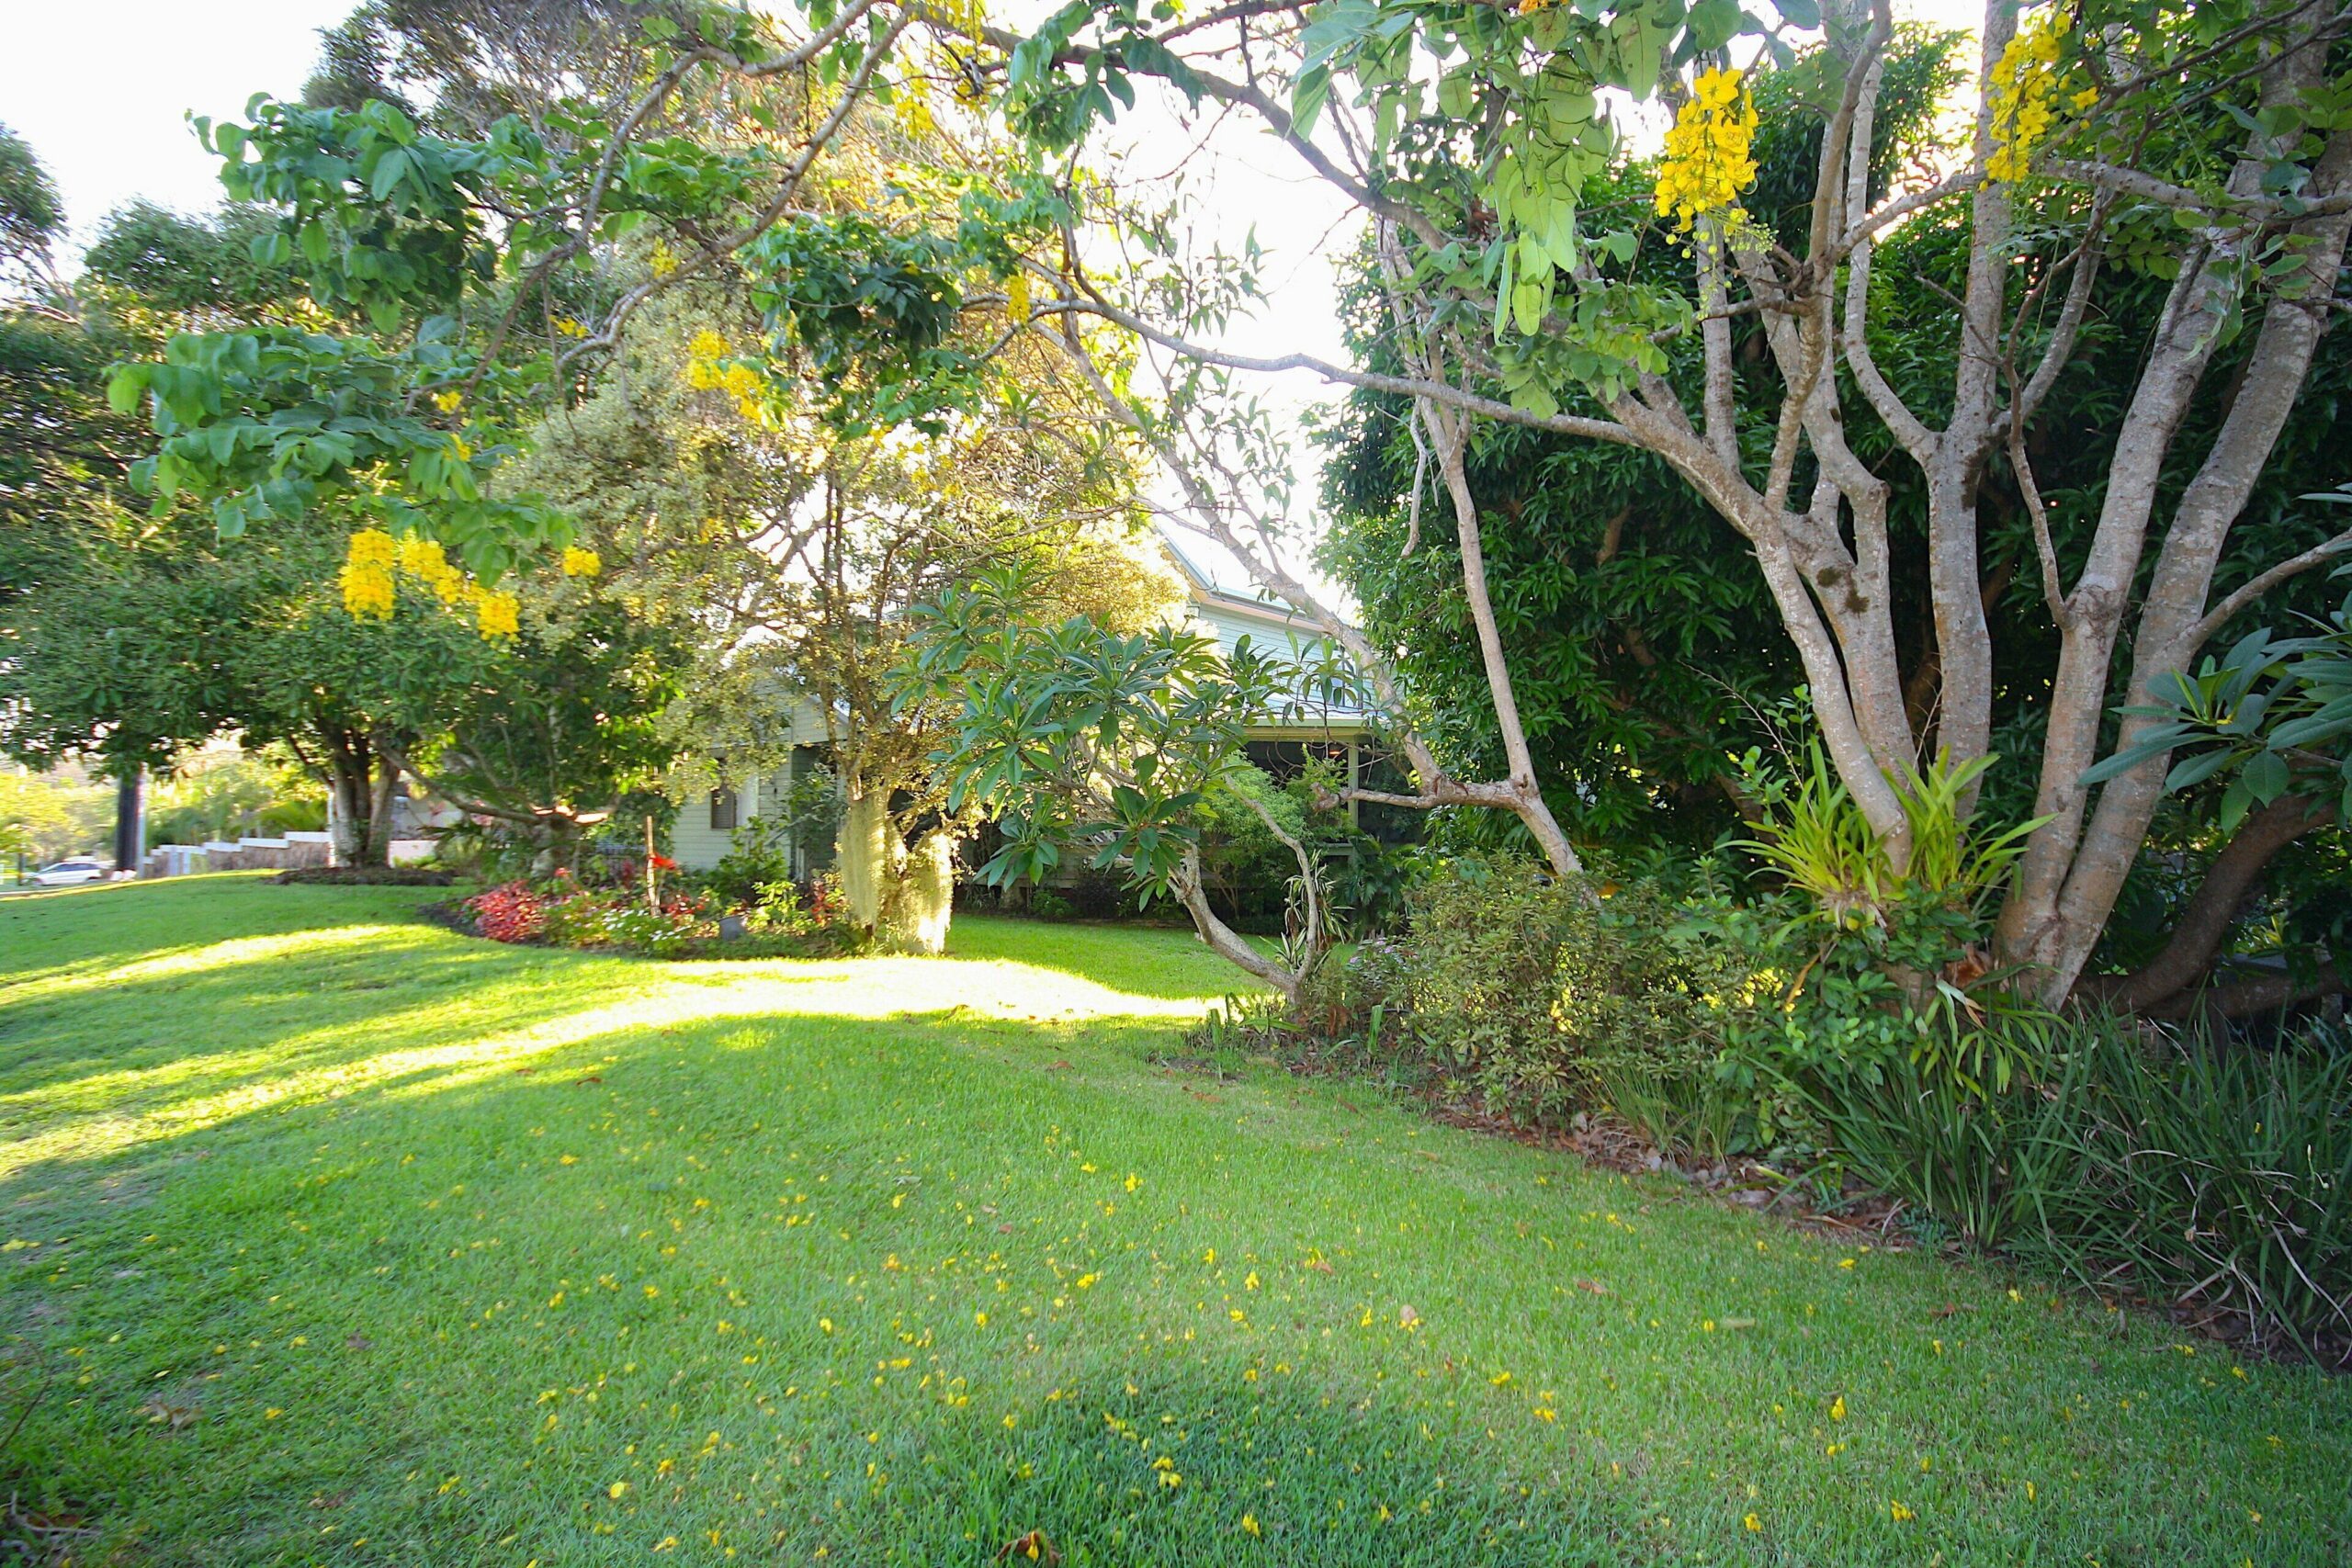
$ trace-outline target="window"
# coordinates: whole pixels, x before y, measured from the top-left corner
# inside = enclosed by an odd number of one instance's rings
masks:
[[[731,788],[721,786],[712,789],[709,797],[709,827],[714,830],[733,830],[738,825],[738,801],[736,792]]]

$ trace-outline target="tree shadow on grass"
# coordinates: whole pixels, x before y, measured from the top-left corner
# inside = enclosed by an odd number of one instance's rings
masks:
[[[222,1126],[28,1168],[0,1185],[11,1233],[56,1238],[0,1262],[0,1299],[42,1340],[98,1347],[73,1407],[38,1415],[16,1461],[165,1561],[243,1561],[314,1548],[325,1498],[343,1529],[443,1561],[469,1560],[522,1530],[526,1550],[569,1562],[633,1559],[673,1536],[863,1562],[985,1562],[1017,1534],[1037,1528],[1075,1564],[1222,1561],[1246,1540],[1262,1562],[1568,1563],[1611,1558],[1558,1547],[1569,1522],[1598,1541],[1634,1527],[1627,1506],[1602,1530],[1558,1487],[1532,1501],[1497,1464],[1346,1378],[1294,1381],[1256,1348],[1143,1330],[1156,1310],[1077,1274],[1126,1262],[1102,1204],[1128,1204],[1145,1237],[1183,1224],[1178,1162],[1206,1135],[1039,1061],[1007,1066],[996,1042],[951,1019],[738,1019],[588,1036],[526,1064],[419,1067],[337,1100],[287,1103],[232,1139]],[[1155,1204],[1051,1128],[1117,1146],[1174,1189]],[[1166,1025],[1113,1019],[1046,1031],[1037,1052],[1079,1052]],[[1248,1203],[1208,1210],[1220,1235]]]
[[[896,960],[794,982],[620,994],[628,965],[448,942],[351,961],[358,1013],[284,1021],[285,1071],[211,1058],[213,1115],[175,1121],[166,1094],[121,1139],[51,1144],[0,1181],[0,1312],[88,1380],[30,1420],[12,1462],[160,1563],[308,1559],[361,1534],[410,1561],[638,1562],[668,1539],[752,1559],[981,1563],[1032,1529],[1077,1563],[1796,1561],[2212,1560],[2222,1521],[2266,1514],[2259,1560],[2325,1562],[2348,1547],[2336,1479],[2352,1461],[2352,1389],[2257,1369],[2251,1383],[2088,1311],[2007,1298],[1998,1281],[1924,1260],[1859,1257],[1751,1220],[1268,1077],[1196,1095],[1134,1062],[1169,1017],[1026,1024],[910,1004],[1017,971]],[[148,997],[149,1012],[93,1015],[102,1032],[178,1019],[233,1029],[239,987]],[[413,989],[438,974],[498,1008],[435,1007]]]

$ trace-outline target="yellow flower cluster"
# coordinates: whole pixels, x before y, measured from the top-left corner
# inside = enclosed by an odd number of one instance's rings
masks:
[[[1751,143],[1758,119],[1739,70],[1713,69],[1699,75],[1668,137],[1657,180],[1656,209],[1660,216],[1673,215],[1686,232],[1699,217],[1719,211],[1737,212],[1737,197],[1758,176]]]
[[[562,553],[561,567],[564,575],[573,577],[594,577],[601,571],[601,558],[595,551],[579,547],[567,547]]]
[[[1993,150],[1986,163],[1987,180],[2011,182],[2025,178],[2034,154],[2057,123],[2059,96],[2065,69],[2062,62],[2064,43],[2071,25],[2068,14],[2062,8],[2018,31],[2005,48],[1996,70],[1989,102]]]
[[[679,264],[677,256],[665,240],[657,239],[652,246],[650,257],[650,269],[656,277],[667,277],[677,270]]]
[[[456,604],[465,595],[465,583],[461,573],[447,558],[441,543],[421,535],[411,535],[401,541],[400,550],[401,563],[404,570],[425,583],[444,606]]]
[[[891,106],[894,116],[902,130],[910,137],[920,140],[930,136],[935,126],[935,120],[921,83],[910,79],[898,88]]]
[[[388,619],[393,615],[397,593],[396,570],[404,571],[426,585],[444,606],[470,604],[483,637],[512,637],[518,634],[519,602],[512,592],[489,591],[471,581],[450,561],[441,543],[419,534],[397,539],[384,530],[368,527],[352,534],[339,578],[346,611],[355,617]],[[563,557],[566,572],[575,575],[592,574],[601,567],[594,552],[569,548]]]
[[[765,384],[758,370],[744,363],[720,363],[729,350],[725,338],[706,328],[689,343],[686,376],[689,386],[699,390],[718,389],[734,398],[740,413],[748,421],[761,418]]]
[[[516,636],[519,630],[517,598],[509,592],[483,590],[477,584],[472,591],[481,635],[486,638]]]
[[[395,598],[394,565],[397,548],[391,536],[380,529],[369,528],[354,532],[347,542],[346,559],[338,574],[346,612],[356,618],[389,619],[393,612]]]

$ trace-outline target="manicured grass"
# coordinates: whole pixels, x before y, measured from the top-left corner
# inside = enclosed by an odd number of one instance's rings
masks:
[[[86,1509],[106,1533],[78,1562],[139,1563],[983,1562],[1033,1528],[1078,1563],[2329,1563],[2352,1558],[2352,1382],[2267,1366],[1985,1271],[1827,1243],[1646,1183],[1418,1121],[1347,1085],[1185,1077],[1150,1059],[1233,976],[1185,935],[961,919],[950,959],[682,966],[490,946],[404,921],[420,890],[288,887],[207,877],[0,905],[0,1295],[15,1337],[0,1432],[45,1368],[54,1383],[0,1464],[15,1486]]]

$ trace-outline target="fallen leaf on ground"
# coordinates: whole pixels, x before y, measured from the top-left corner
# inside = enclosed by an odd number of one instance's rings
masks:
[[[1054,1547],[1041,1529],[1033,1529],[1006,1543],[996,1555],[997,1562],[1011,1559],[1042,1562],[1051,1568],[1061,1562],[1061,1553]]]
[[[1576,1281],[1577,1288],[1592,1294],[1605,1296],[1611,1294],[1610,1290],[1597,1281],[1588,1279],[1580,1279]]]

